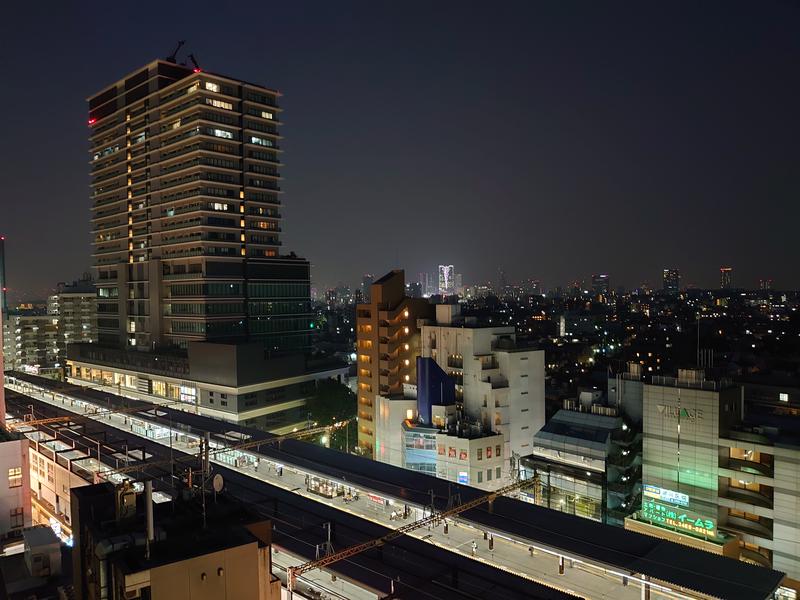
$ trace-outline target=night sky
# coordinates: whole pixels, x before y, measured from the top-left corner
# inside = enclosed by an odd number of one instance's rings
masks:
[[[797,234],[800,201],[800,3],[786,1],[588,2],[342,1],[334,2],[13,2],[4,6],[0,35],[2,142],[0,149],[0,233],[7,235],[7,267],[12,299],[42,297],[57,281],[74,279],[90,266],[86,97],[153,59],[168,55],[179,38],[205,69],[265,84],[284,92],[284,247],[312,260],[314,284],[320,288],[401,266],[411,275],[453,262],[466,283],[495,278],[500,265],[510,281],[535,276],[548,288],[598,272],[609,272],[613,285],[659,284],[662,267],[679,267],[685,283],[715,287],[720,264],[732,264],[736,284],[749,287],[768,276],[781,289],[800,287]]]

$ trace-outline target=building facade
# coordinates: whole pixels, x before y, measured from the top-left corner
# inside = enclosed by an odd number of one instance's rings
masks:
[[[8,316],[4,326],[5,354],[5,364],[7,370],[30,370],[34,372],[44,374],[61,366],[63,346],[59,344],[58,316],[46,314],[37,314],[32,311],[20,312],[12,311]]]
[[[672,294],[677,294],[680,290],[680,273],[678,269],[670,268],[664,268],[662,276],[662,290],[667,293]]]
[[[720,289],[725,290],[729,290],[733,288],[733,271],[732,267],[723,266],[725,267],[720,267]]]
[[[100,344],[146,350],[166,346],[185,347],[192,340],[258,340],[270,351],[304,349],[309,346],[311,314],[308,262],[295,256],[280,256],[281,236],[279,92],[241,80],[157,59],[89,98],[89,135],[91,160],[93,251],[99,315],[98,328]]]
[[[429,317],[433,310],[426,300],[406,297],[404,271],[396,270],[385,275],[373,283],[370,289],[370,303],[356,305],[358,398],[358,445],[363,455],[375,458],[382,441],[376,438],[377,403],[376,396],[402,396],[404,384],[416,384],[416,356],[420,354],[420,342],[416,319]]]
[[[637,510],[636,499],[640,492],[641,462],[638,446],[641,442],[641,435],[628,426],[617,408],[595,404],[580,408],[574,404],[557,412],[534,437],[534,453],[522,459],[524,478],[535,480],[534,486],[523,493],[523,498],[538,505],[612,525],[623,526],[625,517]]]
[[[635,518],[626,520],[626,527],[678,541],[786,572],[795,588],[800,587],[800,430],[797,419],[800,415],[800,395],[788,389],[766,386],[752,386],[705,380],[702,371],[681,370],[677,378],[655,377],[643,386],[643,433],[642,508]]]
[[[455,273],[453,265],[438,265],[438,293],[444,296],[451,295],[455,292]]]
[[[32,521],[31,508],[31,483],[28,456],[28,439],[18,435],[7,433],[4,429],[0,429],[0,484],[0,537],[19,534],[23,528],[30,526]]]
[[[47,314],[58,318],[57,326],[60,363],[64,365],[66,353],[66,346],[73,343],[92,343],[97,342],[97,299],[95,286],[93,281],[87,277],[71,284],[59,283],[55,293],[48,298]]]
[[[512,477],[511,462],[532,452],[533,435],[544,425],[544,351],[517,348],[514,326],[481,326],[474,320],[462,318],[457,305],[436,305],[436,321],[421,322],[422,356],[433,358],[442,370],[451,375],[456,383],[456,402],[462,405],[465,417],[479,421],[486,431],[502,434],[504,438],[503,456],[507,459],[503,475],[507,479]]]

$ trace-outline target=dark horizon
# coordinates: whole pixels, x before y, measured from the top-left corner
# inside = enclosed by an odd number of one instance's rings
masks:
[[[150,61],[168,55],[180,37],[205,69],[265,84],[283,91],[285,250],[311,259],[313,284],[320,289],[342,282],[354,286],[366,271],[379,276],[394,267],[405,268],[408,280],[440,263],[454,264],[467,284],[494,279],[502,266],[511,282],[531,276],[550,288],[602,272],[610,275],[612,287],[660,286],[663,267],[680,268],[683,286],[718,287],[720,265],[734,267],[734,287],[756,288],[760,278],[772,279],[774,289],[800,289],[793,225],[800,216],[798,157],[800,86],[798,82],[800,7],[792,2],[686,2],[644,6],[637,3],[509,3],[486,12],[484,3],[349,3],[344,7],[312,2],[297,6],[252,4],[244,21],[238,11],[219,12],[218,5],[200,1],[189,10],[179,6],[100,7],[55,5],[44,12],[29,4],[8,8],[2,61],[10,90],[0,100],[7,121],[2,159],[5,169],[0,234],[5,235],[10,300],[44,298],[57,282],[74,280],[90,267],[86,97]]]

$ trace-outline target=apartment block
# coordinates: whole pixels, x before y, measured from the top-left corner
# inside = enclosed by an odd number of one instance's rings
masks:
[[[281,175],[278,91],[235,78],[157,59],[88,98],[94,270],[98,297],[98,331],[100,344],[144,350],[172,346],[186,349],[189,340],[258,340],[270,352],[307,349],[312,331],[308,262],[292,254],[282,256]]]
[[[374,282],[370,288],[370,303],[357,305],[356,312],[357,343],[358,395],[358,445],[364,455],[374,459],[382,441],[376,438],[376,396],[402,395],[403,384],[416,383],[416,358],[420,353],[420,343],[417,319],[430,317],[434,308],[424,299],[406,297],[404,274],[403,270],[394,270]]]

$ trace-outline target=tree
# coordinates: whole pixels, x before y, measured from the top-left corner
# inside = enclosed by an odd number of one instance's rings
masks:
[[[330,447],[343,451],[348,451],[357,441],[357,428],[356,424],[357,404],[356,395],[345,385],[333,379],[318,381],[315,393],[307,401],[306,405],[312,422],[316,422],[320,425],[327,425],[350,419],[347,427],[335,430],[330,440]],[[316,438],[317,443],[322,443],[322,434]]]

